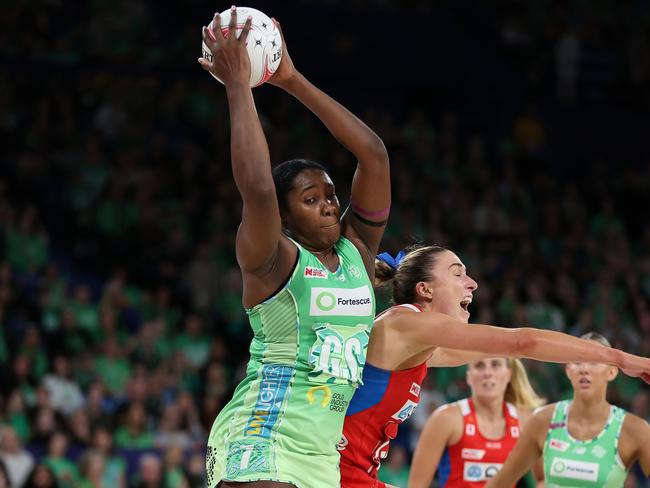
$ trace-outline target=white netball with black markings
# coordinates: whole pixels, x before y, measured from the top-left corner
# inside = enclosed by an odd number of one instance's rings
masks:
[[[239,36],[248,16],[252,16],[252,25],[247,41],[247,50],[251,64],[251,72],[250,83],[251,87],[259,86],[268,80],[274,73],[280,63],[282,54],[282,38],[279,30],[275,24],[267,15],[260,11],[249,7],[237,7],[237,28],[236,35]],[[221,22],[221,30],[225,38],[229,35],[229,25],[231,17],[231,11],[229,8],[220,14]],[[202,42],[202,57],[210,61],[212,60],[212,55],[206,44]],[[211,36],[213,22],[209,22],[208,32]],[[222,81],[213,75],[217,80]]]

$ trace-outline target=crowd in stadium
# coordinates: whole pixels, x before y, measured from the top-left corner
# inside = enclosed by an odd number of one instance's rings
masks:
[[[156,16],[142,2],[117,2],[124,14],[110,2],[93,2],[75,15],[89,18],[86,29],[105,29],[104,35],[86,39],[85,29],[63,29],[27,2],[16,2],[1,22],[33,24],[12,43],[0,42],[3,64],[17,68],[17,75],[0,74],[0,135],[3,147],[0,183],[0,458],[13,486],[198,488],[205,486],[205,444],[212,422],[245,369],[251,332],[241,304],[241,276],[234,257],[234,234],[240,218],[240,202],[230,174],[225,91],[196,65],[190,78],[175,66],[158,79],[155,71],[167,58],[183,55],[199,41],[197,31],[182,28],[174,37],[144,27]],[[531,325],[570,333],[601,332],[619,349],[650,357],[650,227],[640,203],[647,197],[650,164],[622,151],[618,160],[588,154],[577,169],[559,168],[552,156],[563,149],[549,135],[553,129],[537,103],[521,101],[497,134],[464,108],[411,104],[396,114],[378,103],[358,108],[364,121],[380,134],[390,153],[393,185],[392,213],[382,248],[394,252],[416,241],[444,245],[456,250],[479,285],[469,321],[512,326]],[[324,164],[335,174],[352,174],[353,158],[330,142],[312,114],[265,87],[257,96],[274,163],[280,155],[307,156]],[[402,478],[422,425],[434,407],[468,394],[463,368],[431,371],[415,421],[406,425],[383,471]],[[611,401],[650,420],[650,391],[641,382],[620,375],[611,389]],[[526,362],[534,387],[551,402],[566,397],[569,386],[561,366]],[[527,15],[494,17],[508,45],[541,53],[539,38],[522,36]],[[640,94],[647,93],[649,71],[647,64],[627,63]],[[634,49],[648,53],[648,39],[639,35],[630,41],[630,59],[637,60]],[[577,91],[558,80],[558,97],[568,104]],[[59,14],[64,2],[52,1],[46,8]],[[17,66],[19,54],[31,53],[27,66]],[[388,304],[386,290],[377,290],[384,309]],[[343,203],[350,189],[336,188]],[[17,28],[0,30],[6,41]],[[80,60],[94,65],[74,70]],[[568,52],[574,40],[563,39]],[[621,102],[607,97],[600,104]]]

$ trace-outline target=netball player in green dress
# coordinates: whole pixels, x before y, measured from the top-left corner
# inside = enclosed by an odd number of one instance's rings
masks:
[[[321,120],[335,138],[355,156],[358,162],[351,186],[351,205],[342,213],[331,178],[320,164],[305,160],[290,160],[272,169],[268,149],[249,85],[250,65],[245,46],[250,26],[248,19],[239,38],[234,35],[224,38],[219,28],[203,32],[203,40],[212,52],[212,62],[200,58],[201,66],[224,82],[230,111],[232,173],[243,202],[242,220],[237,233],[236,251],[243,278],[243,301],[254,333],[246,376],[213,424],[208,443],[207,467],[209,488],[219,486],[329,488],[339,485],[338,445],[347,406],[360,380],[375,309],[373,288],[374,260],[386,223],[390,201],[389,163],[387,153],[379,137],[350,112],[305,79],[294,67],[285,46],[280,66],[270,82],[297,98]],[[236,12],[233,8],[230,32],[235,32]],[[220,26],[220,18],[216,14],[213,25]]]

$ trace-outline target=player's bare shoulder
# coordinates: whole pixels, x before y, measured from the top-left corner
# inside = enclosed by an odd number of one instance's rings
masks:
[[[438,407],[432,414],[427,423],[427,428],[436,432],[440,435],[444,437],[449,444],[454,444],[458,442],[462,436],[463,430],[463,414],[458,402],[452,402]]]
[[[435,417],[441,420],[448,421],[452,421],[455,419],[462,418],[462,412],[458,402],[450,402],[452,403],[445,404],[439,407],[432,413],[432,417]]]
[[[648,451],[648,439],[650,439],[650,426],[647,421],[640,417],[630,413],[626,413],[621,430],[620,440],[618,446],[618,452],[621,459],[625,465],[629,467],[637,460],[645,459],[646,466],[650,457]]]
[[[545,437],[551,423],[557,402],[547,405],[541,406],[533,410],[532,414],[527,419],[525,425],[525,430],[539,435]]]
[[[551,422],[557,403],[552,403],[545,405],[541,406],[533,410],[530,419],[538,422],[547,423],[547,424]]]
[[[419,312],[413,305],[397,305],[388,309],[376,317],[374,327],[378,326],[385,329],[389,329],[399,327],[408,321],[408,317]]]
[[[650,438],[650,424],[642,418],[629,412],[626,413],[622,427],[621,438],[633,440],[634,443],[639,446],[648,442]]]

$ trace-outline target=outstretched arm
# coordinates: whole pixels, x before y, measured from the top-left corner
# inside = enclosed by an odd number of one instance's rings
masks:
[[[455,367],[478,361],[487,357],[486,353],[438,347],[427,362],[427,367]]]
[[[220,29],[221,21],[219,14],[215,15],[212,29],[203,28],[203,39],[213,55],[211,61],[201,57],[199,61],[202,67],[223,81],[226,90],[230,114],[231,136],[231,161],[234,180],[243,200],[242,222],[237,234],[237,258],[243,272],[261,276],[267,273],[277,262],[281,231],[279,208],[272,176],[269,151],[256,109],[249,82],[250,64],[245,45],[251,21],[249,16],[239,38],[235,35],[237,22],[237,12],[233,8],[229,29],[230,35],[225,39]],[[297,251],[291,246],[285,246],[286,273],[278,273],[284,280]]]
[[[467,324],[444,314],[434,312],[412,313],[404,312],[392,317],[391,336],[386,344],[401,342],[403,347],[415,353],[433,346],[474,351],[494,355],[527,358],[542,361],[564,363],[575,361],[604,363],[616,366],[628,375],[641,378],[650,384],[650,359],[638,357],[616,349],[606,347],[594,342],[577,338],[563,333],[533,328],[523,328],[509,329],[479,324]]]
[[[355,115],[311,83],[300,73],[296,70],[286,49],[286,42],[283,37],[283,55],[279,68],[269,82],[278,86],[295,97],[321,120],[333,136],[357,158],[358,164],[353,178],[351,194],[351,206],[343,217],[344,235],[354,241],[360,241],[367,250],[369,260],[367,265],[371,270],[388,217],[390,204],[390,178],[388,154],[381,139]]]

